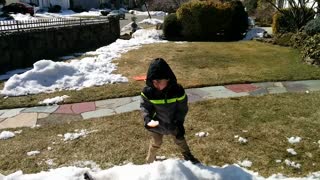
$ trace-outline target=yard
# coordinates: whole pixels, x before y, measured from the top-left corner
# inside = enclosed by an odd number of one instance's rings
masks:
[[[318,79],[320,72],[318,68],[304,64],[300,60],[300,55],[298,51],[291,48],[282,47],[253,41],[241,41],[239,42],[206,42],[176,43],[172,42],[156,44],[145,45],[139,49],[129,51],[113,62],[118,63],[118,69],[115,73],[124,75],[129,78],[129,83],[111,84],[86,88],[81,90],[63,91],[54,92],[54,93],[2,98],[0,100],[0,109],[19,107],[25,107],[38,105],[38,102],[48,98],[65,95],[71,96],[64,103],[70,103],[99,100],[102,99],[129,96],[138,95],[145,84],[143,81],[137,81],[133,80],[133,76],[145,75],[150,61],[154,58],[159,57],[166,59],[174,71],[179,81],[185,88],[237,83],[275,81],[283,81],[313,79]],[[0,89],[3,89],[4,81],[0,85]]]
[[[290,93],[278,95],[269,95],[258,97],[247,97],[212,100],[190,104],[190,110],[185,124],[186,128],[186,137],[195,155],[205,164],[209,166],[215,165],[220,166],[227,164],[239,163],[239,161],[248,160],[252,162],[252,166],[247,168],[266,177],[276,173],[282,173],[291,177],[304,176],[320,169],[320,123],[319,118],[320,92],[308,93],[310,94]],[[142,124],[141,116],[138,111],[86,121],[74,122],[66,124],[44,126],[36,128],[27,128],[11,129],[11,131],[22,130],[21,134],[17,133],[15,137],[7,140],[2,140],[0,144],[1,153],[0,158],[0,173],[7,174],[20,170],[26,173],[33,173],[48,169],[84,163],[89,160],[96,163],[88,163],[94,166],[98,166],[103,169],[132,162],[136,164],[143,164],[149,141],[148,135]],[[171,139],[166,138],[159,154],[171,158],[182,158]],[[83,130],[92,131],[85,137],[73,140],[63,140],[67,133]],[[294,144],[289,143],[288,137],[300,137],[301,141]],[[289,161],[301,164],[301,168],[294,168],[284,162]],[[199,132],[208,132],[209,136],[201,138],[194,135]],[[40,154],[27,157],[27,152],[38,150]],[[286,151],[291,147],[298,155],[293,155]],[[247,139],[247,143],[238,142],[240,137]]]

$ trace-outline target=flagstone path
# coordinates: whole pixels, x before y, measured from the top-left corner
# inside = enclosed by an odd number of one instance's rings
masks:
[[[128,97],[102,100],[98,101],[69,104],[45,106],[40,106],[28,108],[4,109],[0,111],[0,129],[23,127],[34,127],[38,125],[63,123],[78,120],[82,120],[107,116],[137,110],[139,110],[140,96],[135,96],[133,97]],[[190,103],[204,100],[221,98],[225,98],[247,96],[254,96],[290,92],[299,92],[308,93],[312,91],[320,91],[320,80],[307,80],[303,81],[294,81],[272,82],[255,83],[245,84],[236,84],[221,86],[215,86],[199,88],[186,89]]]

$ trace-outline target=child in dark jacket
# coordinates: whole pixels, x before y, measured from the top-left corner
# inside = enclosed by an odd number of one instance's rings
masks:
[[[160,147],[162,143],[163,135],[168,135],[172,136],[174,141],[178,146],[185,160],[189,160],[195,164],[200,162],[192,155],[184,136],[185,134],[184,123],[185,117],[188,111],[187,96],[182,86],[176,82],[177,80],[173,72],[164,59],[160,58],[152,60],[147,73],[146,85],[141,93],[141,103],[140,105],[144,121],[145,128],[150,132],[151,140],[147,157],[145,162],[150,163],[154,161],[156,157],[156,152]]]

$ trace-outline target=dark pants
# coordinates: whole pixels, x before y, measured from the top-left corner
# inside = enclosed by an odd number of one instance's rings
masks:
[[[163,135],[161,134],[156,133],[152,132],[149,132],[151,136],[151,140],[150,142],[148,154],[146,158],[146,163],[152,163],[156,158],[156,153],[159,148],[160,148],[163,141]],[[177,139],[175,135],[170,135],[173,139],[175,143],[178,147],[180,152],[183,154],[189,154],[190,152],[189,146],[188,145],[185,139],[186,138],[178,139]]]

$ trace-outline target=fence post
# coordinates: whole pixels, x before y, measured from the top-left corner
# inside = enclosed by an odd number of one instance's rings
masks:
[[[82,18],[80,18],[80,27],[82,24]]]
[[[19,23],[16,19],[16,23],[18,32],[20,32],[19,25]]]

